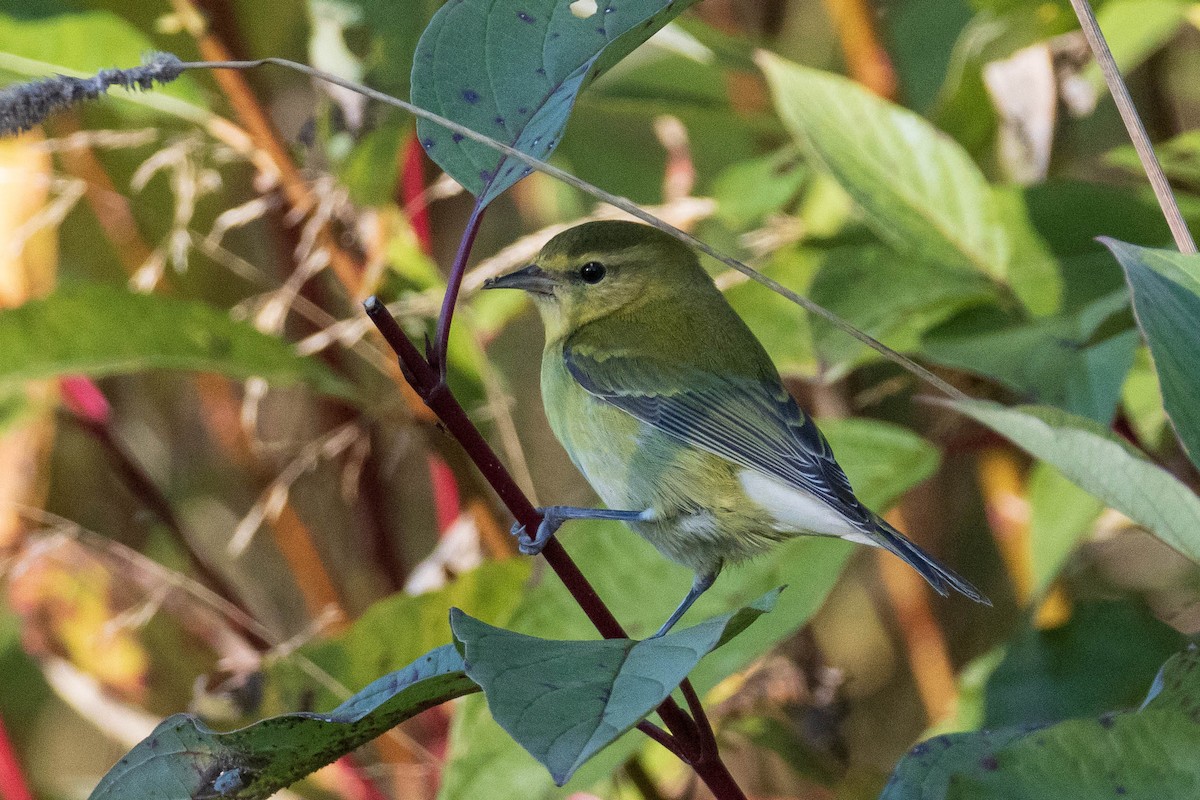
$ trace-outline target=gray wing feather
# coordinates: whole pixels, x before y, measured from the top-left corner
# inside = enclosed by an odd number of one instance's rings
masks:
[[[619,357],[597,359],[566,348],[564,355],[567,371],[588,392],[653,427],[684,442],[774,478],[817,497],[866,533],[877,531],[876,516],[858,500],[822,433],[782,387],[746,378],[721,376],[674,364]],[[655,391],[646,391],[647,386],[662,387]]]

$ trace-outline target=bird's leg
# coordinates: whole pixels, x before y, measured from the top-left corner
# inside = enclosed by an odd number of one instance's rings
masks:
[[[651,511],[632,511],[605,509],[595,509],[564,506],[551,506],[538,509],[542,517],[535,536],[530,537],[526,531],[525,526],[517,522],[512,526],[511,533],[518,538],[518,545],[521,552],[528,555],[535,555],[541,552],[549,540],[565,521],[575,519],[590,519],[613,520],[628,522],[650,520]]]
[[[713,585],[720,569],[709,574],[697,574],[689,591],[679,605],[667,620],[651,638],[659,638],[666,634],[684,615],[687,611],[702,594]]]

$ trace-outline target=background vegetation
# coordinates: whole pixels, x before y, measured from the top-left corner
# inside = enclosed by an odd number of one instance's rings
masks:
[[[1160,755],[1138,786],[1169,797],[1155,775],[1195,776],[1194,737],[1178,710],[1194,706],[1193,656],[1177,657],[1158,696],[1139,715],[1099,716],[1139,706],[1163,664],[1200,628],[1200,502],[1197,498],[1194,329],[1200,268],[1190,261],[1094,241],[1100,235],[1147,247],[1171,247],[1171,238],[1067,3],[1012,0],[703,0],[584,91],[551,161],[735,255],[918,361],[980,403],[947,408],[918,379],[766,289],[709,265],[825,431],[863,498],[991,596],[996,608],[936,597],[899,560],[836,542],[801,540],[724,577],[699,605],[695,619],[728,612],[787,582],[776,607],[694,672],[733,774],[751,796],[875,798],[904,752],[929,735],[992,728],[991,737],[943,740],[971,796],[1005,796],[987,778],[998,768],[1013,795],[1053,774],[1089,793],[1062,765],[1096,758],[1095,778],[1151,740]],[[555,577],[515,553],[506,512],[406,383],[357,306],[371,292],[387,301],[412,337],[430,334],[472,198],[425,158],[411,118],[288,72],[189,73],[165,89],[82,107],[0,147],[0,417],[0,722],[0,797],[83,798],[111,765],[169,714],[189,709],[222,730],[281,712],[331,708],[372,680],[449,641],[450,605],[492,624],[551,639],[595,635]],[[417,40],[439,3],[359,0],[64,2],[0,2],[0,72],[6,82],[135,63],[150,48],[194,59],[284,55],[406,98]],[[480,230],[450,346],[450,384],[530,496],[544,503],[591,503],[592,494],[548,432],[536,386],[541,329],[521,297],[476,294],[483,278],[522,264],[561,226],[613,211],[538,173],[496,199]],[[480,695],[420,715],[289,790],[302,797],[702,797],[693,774],[640,734],[625,735],[562,788],[494,723]],[[1097,10],[1192,226],[1200,215],[1200,10],[1181,0],[1106,0]],[[653,632],[691,580],[620,525],[580,523],[563,530],[567,548],[633,636]],[[929,744],[915,752],[892,796],[945,797],[948,765],[929,762]],[[1019,751],[1027,726],[1083,720],[1049,729],[1057,762]]]

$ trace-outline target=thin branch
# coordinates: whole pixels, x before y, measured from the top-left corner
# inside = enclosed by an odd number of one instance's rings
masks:
[[[1197,249],[1141,120],[1088,0],[1070,0],[1090,48],[1099,66],[1158,201],[1178,249],[1184,254],[1195,254]]]

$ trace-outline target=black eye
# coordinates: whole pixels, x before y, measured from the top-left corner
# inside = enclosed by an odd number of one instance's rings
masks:
[[[585,264],[580,268],[579,274],[583,281],[589,284],[595,284],[602,280],[606,274],[606,269],[603,264],[593,261]]]

